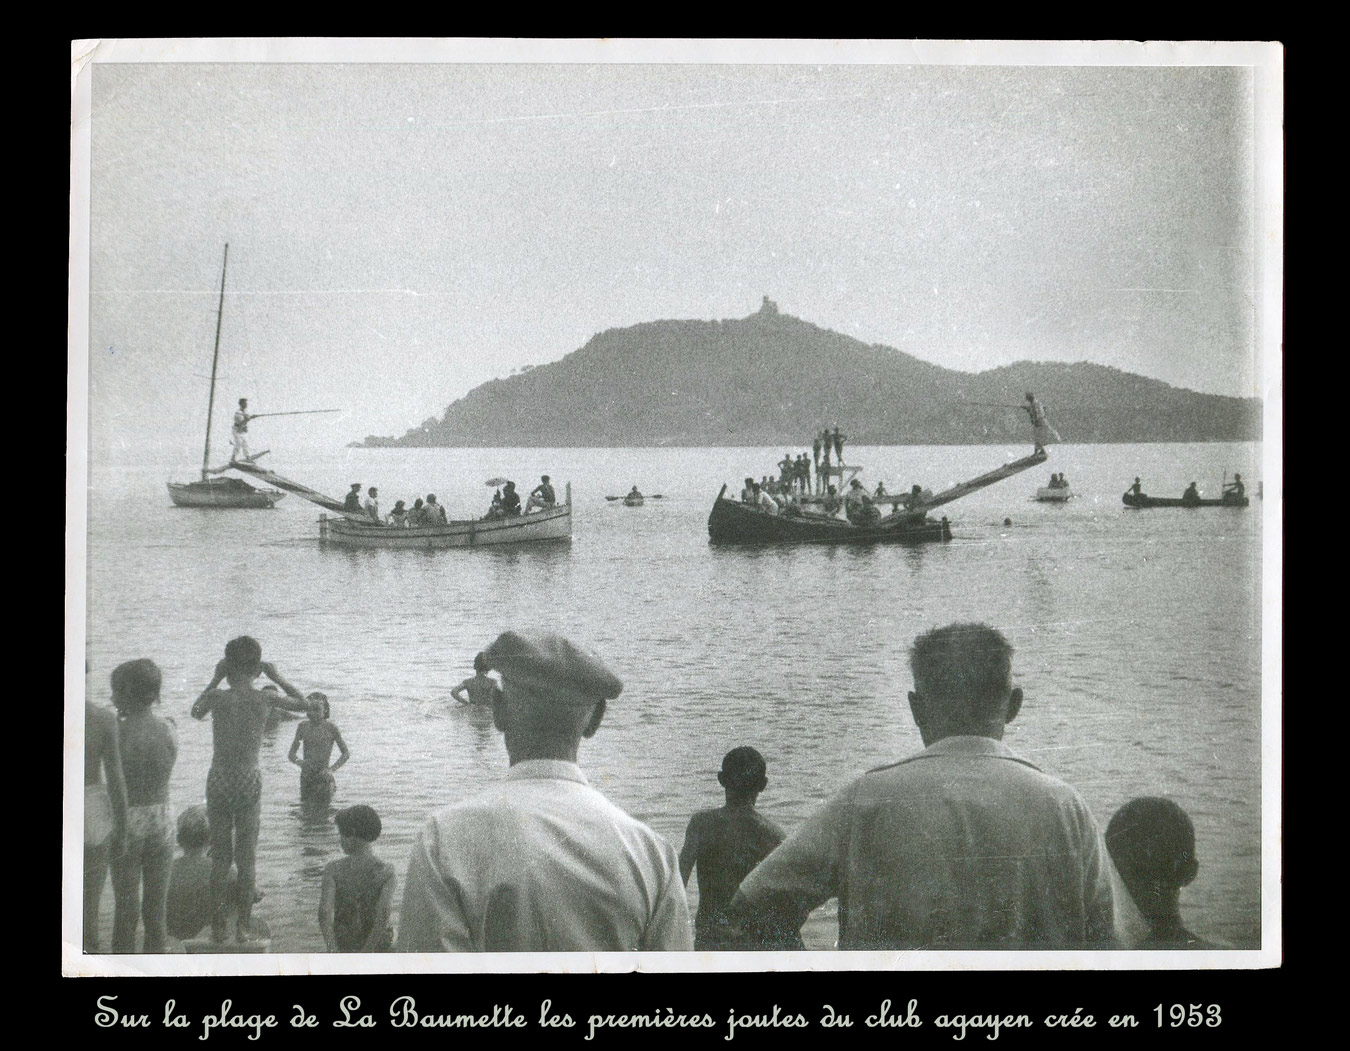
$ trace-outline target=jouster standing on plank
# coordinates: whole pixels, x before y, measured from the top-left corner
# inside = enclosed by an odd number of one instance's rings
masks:
[[[251,460],[247,441],[248,423],[254,417],[247,412],[248,403],[246,398],[241,398],[238,403],[240,407],[233,416],[232,433],[233,450],[231,457],[231,461]]]

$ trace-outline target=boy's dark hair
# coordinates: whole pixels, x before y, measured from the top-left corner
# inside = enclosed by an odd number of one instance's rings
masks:
[[[254,638],[247,636],[240,636],[229,641],[225,648],[225,660],[228,665],[237,668],[245,668],[253,666],[260,662],[262,657],[262,649],[260,643]]]
[[[719,780],[723,787],[733,791],[757,791],[762,789],[766,776],[766,763],[761,753],[751,746],[740,746],[728,752],[723,758]]]
[[[1170,886],[1181,887],[1192,883],[1198,871],[1193,823],[1182,807],[1165,797],[1138,797],[1124,804],[1111,818],[1104,837],[1108,851],[1118,871],[1128,882],[1137,879],[1154,880]]]
[[[211,841],[209,820],[205,806],[197,805],[188,808],[179,814],[177,821],[177,842],[185,851],[207,847]]]
[[[111,674],[111,684],[114,705],[120,711],[138,711],[149,707],[159,699],[162,681],[161,671],[153,661],[143,658],[122,663]]]
[[[367,842],[374,842],[382,832],[382,824],[378,814],[374,809],[366,805],[357,805],[338,811],[334,818],[336,826],[340,833]]]
[[[318,701],[323,703],[324,718],[330,717],[330,707],[327,695],[319,691],[315,691],[306,696],[306,700],[310,702]]]

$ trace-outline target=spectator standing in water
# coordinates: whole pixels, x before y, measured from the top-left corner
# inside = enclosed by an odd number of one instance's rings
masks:
[[[390,916],[397,882],[394,867],[374,855],[372,845],[381,834],[382,826],[378,813],[367,805],[357,805],[339,811],[335,818],[344,857],[327,865],[323,875],[319,913],[319,924],[328,952],[380,952],[392,949],[393,937]]]
[[[224,659],[218,664],[211,683],[193,705],[191,716],[199,720],[212,716],[213,755],[206,788],[206,800],[212,836],[213,898],[216,910],[212,925],[213,940],[221,943],[227,938],[226,923],[232,904],[227,891],[230,869],[237,861],[239,884],[236,937],[239,942],[255,940],[250,927],[256,871],[256,848],[259,831],[262,779],[257,763],[269,711],[274,706],[297,712],[306,712],[308,704],[298,690],[281,677],[272,664],[263,661],[260,643],[243,635],[226,644]],[[253,688],[252,682],[264,673],[286,693],[285,698]],[[228,682],[229,690],[215,689],[223,679]]]
[[[303,807],[310,810],[326,811],[336,791],[335,772],[348,761],[350,754],[338,728],[330,719],[330,706],[327,696],[319,691],[307,695],[307,718],[299,722],[288,756],[289,761],[300,766],[300,799]],[[329,766],[334,745],[339,749],[339,758]],[[303,748],[303,758],[298,756]]]
[[[693,871],[698,872],[699,904],[695,920],[695,950],[702,951],[745,949],[802,949],[802,942],[796,930],[789,930],[767,944],[744,944],[728,924],[726,910],[743,878],[785,839],[784,831],[756,809],[755,802],[767,784],[765,759],[755,748],[744,746],[730,750],[724,757],[717,780],[724,790],[724,807],[700,811],[689,820],[679,858],[681,878],[686,885]]]
[[[173,850],[174,822],[169,802],[169,779],[177,757],[176,729],[171,719],[155,717],[151,708],[160,701],[162,675],[153,661],[142,659],[120,664],[112,674],[113,702],[119,713],[119,744],[127,796],[125,850],[111,861],[115,900],[113,952],[135,953],[138,921],[144,924],[143,952],[160,954],[165,948],[165,909]]]
[[[117,717],[113,710],[87,702],[85,708],[85,762],[83,896],[83,946],[86,953],[99,953],[99,922],[101,897],[107,879],[110,858],[121,854],[125,841],[127,799],[119,746]]]

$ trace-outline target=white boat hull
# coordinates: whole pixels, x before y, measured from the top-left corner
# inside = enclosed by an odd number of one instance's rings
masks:
[[[199,483],[167,483],[170,498],[176,506],[198,508],[271,509],[287,494],[276,490],[264,490],[245,485],[240,487]]]
[[[1070,499],[1073,495],[1071,489],[1067,488],[1054,488],[1042,487],[1037,490],[1035,499],[1039,502],[1064,502]]]
[[[561,504],[554,508],[501,518],[450,522],[444,525],[409,528],[361,522],[346,518],[321,515],[319,521],[321,543],[353,548],[392,549],[434,549],[479,547],[549,541],[571,541],[571,504]]]

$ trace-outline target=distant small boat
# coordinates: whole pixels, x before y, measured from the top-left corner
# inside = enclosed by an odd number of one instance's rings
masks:
[[[1070,499],[1074,494],[1068,486],[1061,487],[1040,487],[1036,492],[1035,500],[1039,502],[1064,502]]]
[[[640,494],[631,493],[623,498],[623,502],[624,506],[633,507],[640,507],[644,505],[644,497]]]
[[[1249,506],[1249,499],[1245,496],[1239,497],[1231,496],[1215,499],[1158,498],[1126,491],[1121,498],[1126,506],[1138,509],[1179,507],[1184,508],[1209,507],[1225,507],[1244,508]]]

